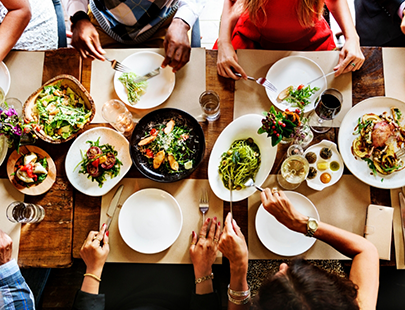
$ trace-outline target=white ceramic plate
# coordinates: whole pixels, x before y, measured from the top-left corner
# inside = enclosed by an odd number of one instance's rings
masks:
[[[356,159],[351,150],[353,140],[359,136],[357,135],[353,135],[354,129],[356,127],[359,118],[368,113],[373,113],[379,115],[386,111],[391,115],[390,108],[395,106],[401,110],[404,115],[405,113],[405,103],[397,99],[386,97],[374,97],[365,100],[359,103],[350,109],[345,116],[340,126],[338,140],[339,147],[344,163],[351,172],[354,175],[360,180],[367,184],[378,188],[389,189],[399,188],[400,187],[405,186],[405,169],[388,175],[384,175],[377,173],[377,176],[374,176],[371,169],[369,169],[367,163],[360,159]]]
[[[336,183],[341,177],[343,173],[344,169],[344,163],[341,156],[338,151],[336,144],[330,141],[326,140],[322,140],[321,142],[308,148],[305,152],[305,155],[310,152],[314,152],[317,157],[316,163],[310,164],[310,167],[314,167],[317,171],[316,177],[312,179],[306,179],[307,185],[311,188],[320,191],[326,187],[330,186]],[[339,162],[339,168],[337,171],[333,171],[329,168],[325,170],[319,170],[317,167],[317,163],[322,162],[326,162],[329,164],[334,161]],[[324,160],[320,155],[320,150],[325,147],[328,148],[332,151],[332,155],[330,159]],[[331,181],[325,184],[321,182],[320,177],[324,173],[329,173],[331,176]]]
[[[4,62],[0,62],[0,86],[4,91],[6,96],[9,90],[11,82],[11,77],[8,69]]]
[[[221,176],[219,173],[218,168],[221,161],[221,157],[224,152],[227,152],[232,143],[236,140],[243,139],[252,138],[259,148],[261,155],[261,164],[255,179],[255,184],[261,186],[268,176],[271,170],[275,160],[277,149],[277,147],[272,147],[270,138],[267,138],[267,134],[258,134],[257,131],[262,125],[261,121],[263,116],[256,114],[249,114],[240,117],[228,125],[222,132],[215,143],[210,156],[208,166],[208,177],[211,188],[218,198],[225,201],[230,201],[230,193],[228,189],[224,187]],[[239,201],[248,197],[257,190],[253,187],[252,187],[232,191],[233,196],[232,201]]]
[[[175,85],[175,75],[172,71],[171,67],[167,66],[165,69],[161,69],[160,74],[148,80],[148,85],[145,93],[137,103],[133,105],[129,103],[126,89],[118,79],[123,74],[117,71],[114,76],[114,88],[119,98],[130,107],[138,109],[149,109],[157,106],[163,103],[171,94]],[[160,66],[164,59],[162,55],[152,52],[147,51],[145,52],[138,52],[129,56],[122,61],[122,64],[132,69],[134,73],[140,76],[144,75]]]
[[[8,149],[8,145],[7,138],[3,135],[1,135],[0,138],[0,167],[4,161],[5,157],[6,157]]]
[[[129,151],[129,142],[121,135],[116,131],[109,128],[105,128],[97,127],[89,130],[77,137],[69,149],[65,161],[65,168],[67,177],[70,183],[79,191],[89,196],[101,196],[106,194],[123,178],[130,168],[132,164],[132,162]],[[121,167],[119,175],[112,179],[108,176],[105,177],[107,179],[101,188],[99,187],[97,182],[87,178],[87,174],[78,173],[81,165],[77,166],[82,160],[81,151],[85,153],[91,145],[85,141],[96,141],[100,136],[100,146],[107,143],[115,147],[115,149],[118,153],[117,157],[123,164]]]
[[[263,205],[260,206],[256,214],[255,224],[257,235],[264,246],[273,253],[283,256],[295,256],[303,253],[312,247],[316,240],[315,238],[307,237],[303,234],[292,231],[276,220],[276,218],[264,209]],[[313,203],[306,197],[296,192],[285,191],[287,192],[284,192],[297,210],[303,214],[314,218],[320,220],[317,210]]]
[[[178,203],[174,197],[168,193],[159,189],[150,188],[141,190],[135,193],[128,198],[123,205],[119,215],[118,225],[121,236],[127,245],[138,252],[146,254],[152,254],[160,252],[171,246],[177,239],[182,229],[183,219],[182,212]]]
[[[290,56],[281,59],[271,66],[267,73],[266,78],[274,84],[279,91],[276,93],[267,89],[266,90],[267,95],[271,102],[278,108],[284,112],[287,108],[291,110],[291,105],[285,101],[281,102],[276,99],[280,92],[289,86],[297,87],[301,84],[305,84],[310,81],[324,74],[323,70],[321,69],[319,65],[310,59],[300,56]],[[321,88],[310,97],[311,104],[307,105],[304,110],[305,113],[313,110],[315,101],[326,88],[326,78],[324,77],[314,82],[309,86],[313,87],[317,87]]]

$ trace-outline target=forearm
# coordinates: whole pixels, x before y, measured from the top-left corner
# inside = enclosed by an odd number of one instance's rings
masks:
[[[231,266],[230,271],[230,282],[229,286],[232,290],[237,291],[247,291],[249,288],[247,282],[247,272],[248,266],[247,262],[236,266]],[[228,300],[228,309],[231,310],[246,310],[250,308],[250,302],[244,305],[237,305]]]
[[[92,294],[98,294],[99,292],[99,288],[100,282],[96,279],[90,276],[84,276],[83,282],[81,287],[81,291]],[[101,279],[102,270],[94,270],[87,268],[86,270],[86,274],[91,274]]]
[[[347,0],[326,0],[327,7],[332,14],[341,29],[344,36],[346,40],[351,39],[359,40],[359,37],[356,31],[351,15],[348,5]]]
[[[219,32],[218,45],[227,43],[231,44],[232,35],[233,31],[238,20],[241,14],[240,13],[241,9],[237,1],[225,0],[222,13]]]
[[[197,295],[201,295],[208,294],[214,292],[212,279],[208,279],[200,283],[197,283],[195,289],[195,291]],[[208,269],[210,270],[200,271],[194,268],[195,279],[203,278],[204,277],[209,276],[212,272],[212,268]]]

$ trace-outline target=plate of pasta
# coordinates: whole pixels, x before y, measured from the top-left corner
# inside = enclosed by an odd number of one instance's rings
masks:
[[[249,114],[240,117],[228,125],[222,132],[215,143],[210,156],[208,166],[208,178],[211,188],[217,197],[225,201],[230,201],[229,179],[231,180],[232,192],[232,201],[239,201],[245,199],[255,192],[254,187],[245,187],[244,185],[249,179],[253,179],[256,185],[260,186],[267,178],[273,166],[276,157],[277,147],[272,147],[270,141],[266,135],[261,135],[256,132],[261,126],[262,116],[258,114]]]
[[[340,151],[344,162],[349,170],[358,178],[367,184],[378,188],[391,189],[405,186],[405,162],[394,153],[405,146],[405,123],[404,119],[405,107],[405,103],[399,100],[388,97],[374,97],[365,100],[353,107],[346,115],[341,124],[338,140]]]

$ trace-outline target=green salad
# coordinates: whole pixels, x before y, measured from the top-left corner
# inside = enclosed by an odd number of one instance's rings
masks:
[[[290,103],[292,107],[297,107],[301,109],[303,109],[303,108],[311,103],[309,99],[314,93],[320,89],[319,87],[314,87],[312,89],[310,85],[306,86],[305,88],[303,84],[302,84],[295,89],[291,86],[288,90],[288,95],[284,100],[289,103]]]
[[[36,106],[34,110],[37,114],[38,122],[37,131],[42,131],[48,136],[55,140],[58,139],[66,139],[84,127],[84,126],[89,120],[92,114],[92,111],[86,108],[84,100],[77,95],[71,88],[63,85],[60,82],[51,86],[45,86],[36,99]]]
[[[146,89],[148,85],[148,81],[142,81],[134,84],[134,80],[138,77],[137,76],[134,72],[130,72],[128,73],[124,73],[119,77],[119,81],[124,85],[127,90],[128,98],[128,100],[132,105],[138,102],[143,94],[146,92]]]

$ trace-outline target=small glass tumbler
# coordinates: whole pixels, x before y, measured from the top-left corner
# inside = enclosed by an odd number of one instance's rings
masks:
[[[130,136],[135,128],[135,124],[132,118],[131,112],[127,109],[122,101],[114,99],[105,102],[102,108],[102,115],[105,120],[109,123],[120,133],[126,137]]]
[[[207,90],[202,93],[199,98],[199,102],[203,111],[205,118],[209,121],[213,121],[217,120],[220,116],[220,99],[217,93],[213,91],[209,90]]]
[[[17,113],[20,118],[23,116],[23,105],[21,101],[17,98],[11,97],[10,98],[6,98],[2,104],[2,108],[5,109],[6,107],[4,102],[6,102],[9,108],[13,108]]]
[[[45,212],[43,206],[37,205],[31,203],[27,203],[19,201],[14,201],[7,207],[6,211],[6,215],[9,220],[14,223],[38,223],[43,220],[45,216]]]

